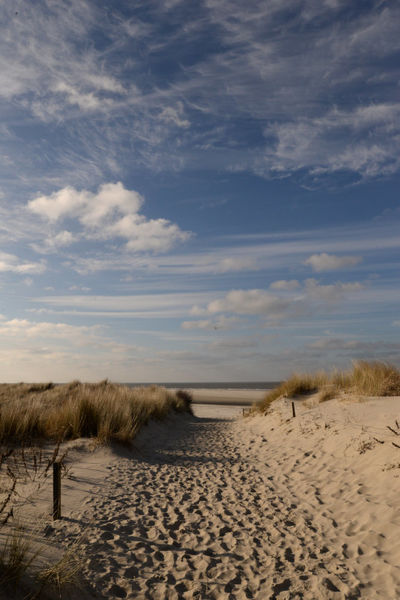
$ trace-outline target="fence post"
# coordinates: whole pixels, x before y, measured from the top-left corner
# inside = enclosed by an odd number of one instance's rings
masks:
[[[292,400],[292,414],[293,418],[296,417],[295,406],[294,402]]]
[[[53,463],[53,521],[61,518],[61,461],[57,461]]]

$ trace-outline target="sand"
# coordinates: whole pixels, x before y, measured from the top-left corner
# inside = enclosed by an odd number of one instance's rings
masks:
[[[188,388],[187,390],[192,394],[194,404],[207,404],[230,405],[250,406],[260,400],[262,400],[266,393],[266,390],[233,389],[228,389]]]
[[[394,600],[400,597],[400,538],[399,534],[400,450],[392,444],[400,441],[400,437],[388,429],[388,424],[397,432],[396,418],[400,417],[400,398],[385,398],[354,402],[334,400],[315,406],[296,403],[297,418],[292,419],[290,401],[279,401],[272,415],[242,418],[240,406],[195,406],[195,416],[175,416],[166,423],[152,423],[136,439],[133,451],[104,449],[88,452],[76,442],[70,469],[71,479],[62,481],[65,490],[62,520],[47,526],[48,543],[60,546],[74,541],[85,531],[81,547],[84,554],[83,575],[85,594],[98,598],[176,599],[261,600],[377,599]]]

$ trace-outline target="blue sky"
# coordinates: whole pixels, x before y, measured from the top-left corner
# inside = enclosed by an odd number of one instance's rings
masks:
[[[0,17],[0,379],[4,381],[70,380],[175,381],[279,380],[294,371],[347,366],[352,359],[380,359],[400,365],[399,259],[400,101],[400,5],[396,1],[272,0],[247,3],[237,0],[106,2],[78,0],[4,0]]]

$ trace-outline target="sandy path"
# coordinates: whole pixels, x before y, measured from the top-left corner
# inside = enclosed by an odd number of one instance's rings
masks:
[[[328,510],[322,508],[316,490],[306,507],[298,505],[295,482],[291,485],[288,477],[276,471],[277,464],[270,466],[260,450],[268,445],[263,433],[252,432],[253,440],[243,433],[243,424],[229,419],[186,417],[168,425],[152,426],[138,441],[134,456],[121,456],[110,461],[104,483],[88,501],[85,510],[77,516],[75,528],[73,519],[58,523],[56,535],[73,539],[83,523],[87,530],[85,577],[98,597],[108,598],[185,599],[321,599],[354,599],[363,597],[362,590],[346,558],[345,549],[339,552],[327,542],[329,535],[337,526]],[[375,598],[374,593],[364,597]]]

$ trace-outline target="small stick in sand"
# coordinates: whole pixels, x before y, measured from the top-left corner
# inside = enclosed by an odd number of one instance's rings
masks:
[[[396,435],[399,436],[400,434],[400,433],[393,429],[392,427],[388,426],[386,427]]]
[[[53,521],[61,518],[61,461],[57,461],[53,463]]]
[[[295,406],[294,402],[292,400],[292,415],[294,419],[296,417]]]

